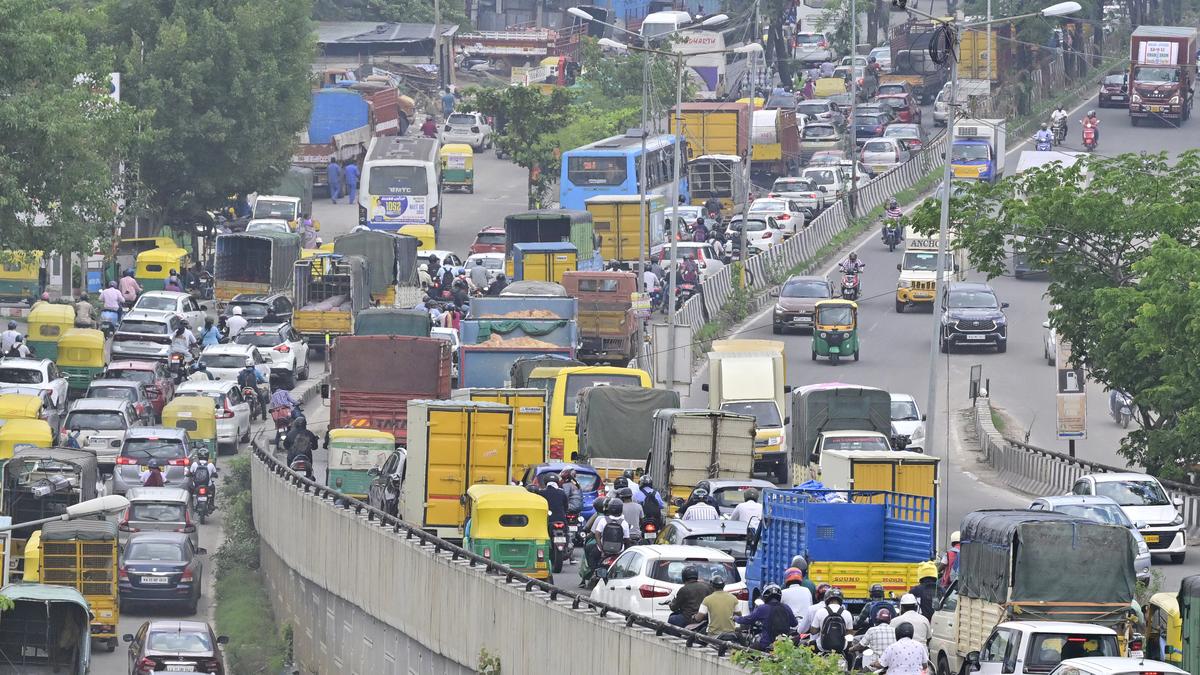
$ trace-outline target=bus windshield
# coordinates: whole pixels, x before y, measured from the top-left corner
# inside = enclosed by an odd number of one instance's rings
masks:
[[[427,173],[426,167],[409,165],[373,165],[369,173],[370,177],[368,188],[368,193],[376,195],[424,195],[428,193]]]
[[[578,185],[595,185],[614,186],[623,184],[626,180],[628,175],[627,162],[623,155],[613,157],[571,157],[568,166],[568,181]]]

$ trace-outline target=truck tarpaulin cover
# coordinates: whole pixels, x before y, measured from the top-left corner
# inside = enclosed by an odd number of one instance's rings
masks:
[[[585,388],[581,391],[577,422],[580,438],[579,447],[581,456],[590,459],[624,459],[645,460],[652,442],[655,410],[663,408],[679,408],[680,397],[676,391],[627,386],[614,385]]]
[[[342,89],[326,88],[313,93],[312,106],[308,129],[309,144],[328,144],[332,142],[333,136],[369,124],[369,103],[357,92]]]
[[[1134,541],[1127,529],[1051,512],[995,510],[974,512],[965,517],[962,524],[961,594],[999,604],[1011,602],[1129,603],[1134,598]],[[1073,570],[1078,573],[1063,574],[1063,570]]]

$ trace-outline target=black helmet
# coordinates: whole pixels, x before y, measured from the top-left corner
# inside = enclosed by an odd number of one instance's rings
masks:
[[[9,330],[15,330],[17,327],[17,322],[14,320],[10,320],[7,325]]]
[[[770,584],[763,589],[762,598],[765,602],[779,601],[782,597],[782,589],[776,584]]]
[[[648,474],[641,476],[638,483],[640,488],[653,488],[653,481],[652,477]]]
[[[627,478],[623,476],[620,476],[613,480],[613,489],[618,490],[625,487],[628,487],[629,482]]]
[[[685,583],[691,581],[697,581],[699,576],[699,571],[695,566],[689,565],[682,570],[682,579]]]
[[[722,590],[726,582],[723,576],[719,573],[713,575],[710,580],[710,584],[714,590]]]
[[[630,469],[623,470],[622,476],[627,479],[632,479],[636,477],[634,470]]]
[[[691,497],[698,502],[703,501],[707,499],[709,494],[705,488],[696,488],[692,493]]]
[[[857,256],[858,257],[856,252],[852,251],[848,256],[851,261],[857,260]]]
[[[623,502],[627,502],[633,500],[633,490],[628,487],[624,487],[617,490],[617,497]]]
[[[869,591],[869,598],[878,600],[879,599],[883,599],[884,595],[884,589],[883,584],[875,583],[870,586]]]
[[[895,626],[894,630],[897,641],[904,638],[912,639],[914,636],[914,629],[911,623],[907,622],[902,622]]]
[[[201,448],[197,453],[197,459],[201,460],[208,461],[210,457],[210,454],[207,448]]]
[[[623,515],[623,504],[618,500],[613,499],[608,502],[605,508],[606,515],[613,516],[619,516]]]
[[[557,484],[562,482],[559,474],[555,472],[549,472],[543,476],[542,480],[543,484],[547,484],[553,482]]]
[[[149,469],[156,469],[160,468],[160,464],[158,458],[151,458],[147,464]]]
[[[830,587],[825,594],[825,602],[828,603],[836,599],[839,603],[844,601],[844,596],[842,590],[837,587]]]
[[[294,424],[296,428],[301,429],[306,429],[307,425],[306,418],[302,416],[295,418]]]
[[[749,488],[744,491],[743,496],[745,501],[753,501],[757,502],[759,498],[759,491],[753,488]]]

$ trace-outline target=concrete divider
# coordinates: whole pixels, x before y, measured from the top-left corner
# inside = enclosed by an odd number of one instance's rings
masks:
[[[256,451],[252,469],[254,520],[262,539],[263,565],[279,621],[294,626],[296,662],[305,673],[474,673],[482,649],[499,658],[503,671],[533,675],[561,675],[565,663],[572,672],[626,673],[636,670],[665,675],[727,675],[744,672],[719,653],[731,645],[589,601],[585,597],[550,587],[449,545],[350,499],[347,508],[334,503],[335,494],[292,473],[264,452]]]

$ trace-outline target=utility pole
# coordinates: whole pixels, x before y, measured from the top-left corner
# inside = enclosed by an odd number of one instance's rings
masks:
[[[855,191],[857,187],[857,144],[856,127],[854,123],[854,117],[857,106],[858,89],[857,82],[857,15],[856,0],[850,0],[851,36],[851,56],[850,75],[851,91],[852,95],[849,122],[851,143],[850,148],[851,170],[851,177],[850,188],[847,193],[853,207],[857,197]],[[866,69],[864,66],[864,80]],[[854,208],[850,209],[853,214]]]
[[[442,55],[441,19],[440,0],[434,0],[434,10],[435,14],[434,31],[435,56],[437,63],[439,84],[443,87],[448,86],[449,80],[449,75],[446,71],[447,69],[444,65]]]
[[[751,52],[748,57],[750,61],[749,65],[750,91],[747,106],[748,110],[746,148],[743,171],[744,185],[746,192],[743,196],[742,220],[739,232],[739,246],[740,282],[743,289],[748,288],[746,263],[750,257],[747,252],[746,232],[750,202],[749,198],[751,175],[750,167],[752,156],[754,102],[757,93],[755,89],[755,63],[756,53]],[[757,23],[757,2],[756,4],[756,27]],[[731,185],[735,182],[731,174]]]
[[[647,137],[650,76],[650,54],[644,53],[641,123],[640,133],[641,139],[641,154],[639,160],[639,194],[641,202],[639,220],[640,226],[638,238],[639,242],[639,267],[636,284],[640,292],[647,293],[642,275],[646,268],[647,260],[647,247],[646,232],[648,224],[648,215],[646,206],[647,188]]]
[[[666,380],[673,388],[676,381],[675,367],[676,363],[676,315],[674,308],[675,280],[678,268],[678,250],[679,212],[677,208],[679,195],[679,183],[681,179],[681,146],[683,137],[682,126],[683,122],[681,113],[683,82],[683,55],[678,53],[675,57],[676,65],[676,94],[674,108],[672,112],[675,116],[674,124],[675,136],[673,147],[673,178],[669,193],[670,207],[674,209],[676,217],[671,219],[670,238],[670,265],[667,272],[668,280],[666,300],[668,309],[669,323],[668,329],[667,360],[669,364],[670,378]],[[648,211],[643,197],[643,213]]]

